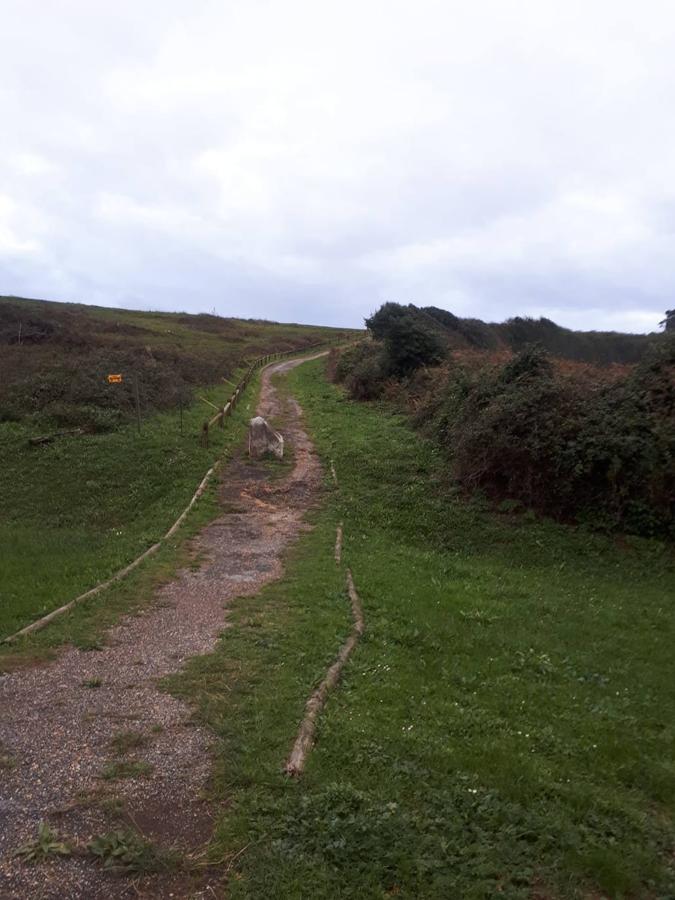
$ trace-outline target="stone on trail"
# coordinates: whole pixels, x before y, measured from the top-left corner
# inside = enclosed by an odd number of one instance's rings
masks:
[[[271,428],[263,417],[258,416],[250,420],[249,427],[249,456],[253,458],[260,458],[269,453],[279,459],[283,458],[284,442],[283,436]]]

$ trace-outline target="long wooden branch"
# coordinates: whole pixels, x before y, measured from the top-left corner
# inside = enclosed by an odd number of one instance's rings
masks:
[[[352,608],[353,625],[351,633],[343,644],[334,663],[330,667],[321,683],[311,695],[305,706],[305,714],[299,728],[296,739],[285,767],[286,774],[293,777],[299,777],[304,771],[308,756],[313,746],[318,717],[325,704],[330,690],[336,686],[345,665],[364,631],[364,621],[362,605],[355,587],[351,571],[348,569],[346,575],[347,586]]]

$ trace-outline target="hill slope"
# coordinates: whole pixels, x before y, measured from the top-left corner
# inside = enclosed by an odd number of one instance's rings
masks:
[[[303,348],[321,341],[339,340],[351,332],[323,327],[223,318],[212,315],[132,311],[0,296],[0,421],[23,419],[37,413],[63,426],[87,425],[94,430],[110,430],[132,414],[134,404],[132,374],[138,376],[142,404],[145,412],[167,409],[188,401],[193,387],[227,379],[243,361],[271,352]],[[105,375],[120,372],[129,375],[121,385],[108,386]]]
[[[161,537],[190,499],[208,467],[242,441],[255,397],[254,383],[224,429],[213,428],[207,448],[199,440],[202,424],[214,411],[201,400],[223,406],[233,390],[222,378],[235,381],[243,359],[334,340],[350,333],[335,329],[218,318],[213,316],[137,312],[0,297],[0,613],[0,639],[77,595],[124,566]],[[73,427],[85,433],[64,436],[50,444],[32,445],[29,439]],[[135,425],[133,380],[138,374],[142,421],[140,434]],[[123,373],[123,383],[108,385],[107,373]]]

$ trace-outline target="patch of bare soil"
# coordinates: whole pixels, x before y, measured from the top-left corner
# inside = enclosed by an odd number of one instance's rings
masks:
[[[281,576],[283,551],[304,527],[303,514],[316,497],[321,481],[320,465],[302,425],[301,410],[292,398],[284,403],[272,384],[271,375],[288,371],[303,360],[289,360],[264,370],[258,414],[273,419],[293,452],[293,469],[283,478],[272,478],[267,463],[251,463],[242,455],[223,469],[221,488],[224,512],[192,542],[199,568],[185,570],[158,592],[157,603],[140,615],[123,619],[111,632],[101,651],[64,650],[52,664],[0,676],[0,748],[9,765],[0,766],[0,898],[51,898],[206,897],[222,896],[223,887],[220,873],[135,878],[107,873],[86,856],[78,855],[30,866],[12,855],[17,848],[36,837],[39,822],[46,821],[65,838],[81,844],[126,822],[160,845],[196,856],[211,836],[214,812],[207,798],[210,767],[210,733],[194,724],[189,706],[158,689],[157,680],[180,669],[189,657],[211,651],[226,623],[226,606],[234,597],[256,594],[264,584]],[[102,777],[120,774],[122,764],[127,764],[127,778]]]

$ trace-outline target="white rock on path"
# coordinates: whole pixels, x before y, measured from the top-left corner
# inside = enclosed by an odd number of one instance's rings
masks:
[[[279,459],[283,458],[284,446],[284,440],[281,434],[272,429],[263,417],[258,416],[250,420],[249,427],[249,456],[253,458],[260,458],[269,453]]]

